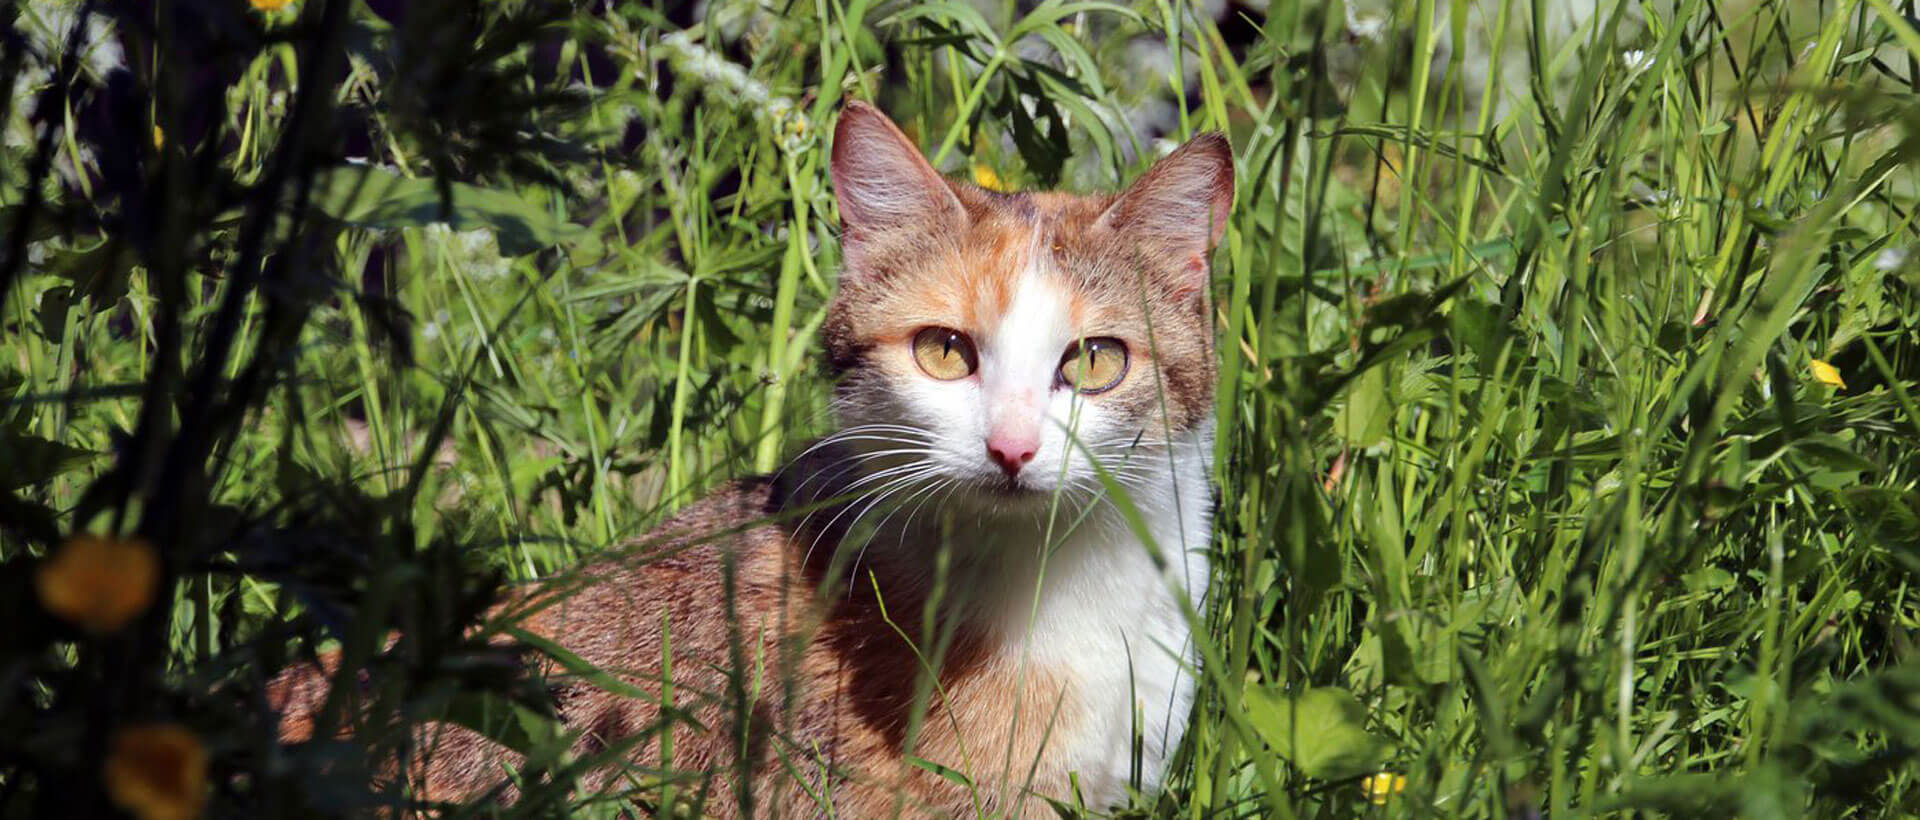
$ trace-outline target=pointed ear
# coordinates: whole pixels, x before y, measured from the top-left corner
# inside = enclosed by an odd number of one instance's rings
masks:
[[[852,101],[843,109],[836,128],[831,159],[831,170],[843,228],[843,239],[851,254],[879,233],[890,230],[924,230],[964,226],[967,217],[964,208],[947,183],[896,125],[875,107],[860,101]]]
[[[1204,286],[1209,252],[1222,240],[1234,198],[1234,164],[1231,146],[1224,136],[1214,132],[1197,136],[1161,160],[1115,199],[1098,220],[1098,226],[1154,247],[1180,261],[1183,271],[1199,277],[1197,282],[1183,283],[1183,288]]]

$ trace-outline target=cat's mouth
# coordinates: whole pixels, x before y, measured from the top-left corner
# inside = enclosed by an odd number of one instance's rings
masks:
[[[1017,477],[999,476],[982,482],[982,488],[987,494],[1004,498],[1025,498],[1040,494],[1040,489],[1021,482]]]
[[[1001,475],[977,480],[972,486],[978,497],[1003,505],[1040,504],[1045,503],[1060,491],[1059,487],[1051,486],[1051,482],[1037,481],[1019,476],[1008,476]]]

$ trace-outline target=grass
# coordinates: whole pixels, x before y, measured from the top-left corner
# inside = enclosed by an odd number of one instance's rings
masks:
[[[466,634],[502,579],[541,578],[616,546],[731,476],[768,471],[830,425],[815,341],[838,260],[825,142],[843,98],[879,100],[945,169],[1027,187],[1111,188],[1144,166],[1158,144],[1128,116],[1164,104],[1172,138],[1225,130],[1239,155],[1239,203],[1214,271],[1221,355],[1218,528],[1202,697],[1166,792],[1127,810],[1147,817],[1913,816],[1920,672],[1910,659],[1920,612],[1909,582],[1920,565],[1920,327],[1914,222],[1920,198],[1920,33],[1893,1],[1684,0],[1598,6],[1574,19],[1542,2],[1235,5],[1222,20],[1179,2],[711,5],[707,18],[631,3],[606,11],[419,3],[412,12],[310,0],[276,12],[212,3],[191,18],[110,9],[130,84],[93,70],[81,8],[50,1],[13,5],[0,71],[14,87],[0,172],[0,474],[0,600],[17,629],[0,646],[0,817],[44,815],[89,789],[117,725],[151,719],[191,725],[212,751],[215,814],[335,816],[370,806],[364,755],[406,746],[407,726],[438,709],[523,717],[499,737],[537,751],[552,730],[505,682],[460,673],[495,657]],[[74,531],[139,533],[157,545],[172,596],[121,635],[82,635],[38,610],[28,581],[41,557]],[[277,749],[257,694],[263,672],[323,644],[375,670],[352,748]],[[605,813],[605,801],[552,788],[514,813]],[[1377,771],[1405,775],[1405,789],[1376,804],[1362,784]],[[419,637],[382,656],[379,637],[394,627]],[[655,806],[661,787],[647,780],[621,798]]]

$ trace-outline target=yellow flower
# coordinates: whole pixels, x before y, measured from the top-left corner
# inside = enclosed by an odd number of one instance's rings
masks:
[[[165,141],[164,131],[157,123],[152,129],[153,146],[157,149],[164,147]]]
[[[147,609],[153,603],[159,580],[159,559],[151,544],[140,538],[116,538],[82,534],[70,538],[39,565],[35,577],[37,597],[48,611],[96,634],[113,633]]]
[[[1815,381],[1842,389],[1846,388],[1845,382],[1837,369],[1828,362],[1814,358],[1810,363],[1809,368],[1812,376]]]
[[[1384,771],[1369,777],[1362,781],[1362,793],[1367,799],[1376,804],[1384,805],[1394,796],[1404,792],[1407,782],[1405,775]]]
[[[982,163],[976,163],[971,166],[971,171],[973,182],[980,187],[993,191],[1002,192],[1006,190],[1004,183],[992,168]]]
[[[270,12],[279,11],[292,5],[295,0],[247,0],[253,8],[260,11]]]
[[[192,732],[178,725],[161,724],[123,728],[114,735],[103,775],[108,794],[114,803],[140,820],[191,820],[200,814],[205,802],[207,755],[205,749]]]

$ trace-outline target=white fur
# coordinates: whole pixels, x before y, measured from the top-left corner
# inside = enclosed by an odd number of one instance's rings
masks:
[[[1208,581],[1207,545],[1211,499],[1206,478],[1213,435],[1210,423],[1175,446],[1173,463],[1155,471],[1157,478],[1128,496],[1139,510],[1153,543],[1143,542],[1115,509],[1104,507],[1055,548],[1045,570],[1044,591],[1025,637],[1025,648],[1044,666],[1069,671],[1083,711],[1068,743],[1054,748],[1077,775],[1090,807],[1103,808],[1122,799],[1133,772],[1132,737],[1141,734],[1140,784],[1149,791],[1158,789],[1168,757],[1183,737],[1193,698],[1197,660],[1185,604],[1200,612]]]

